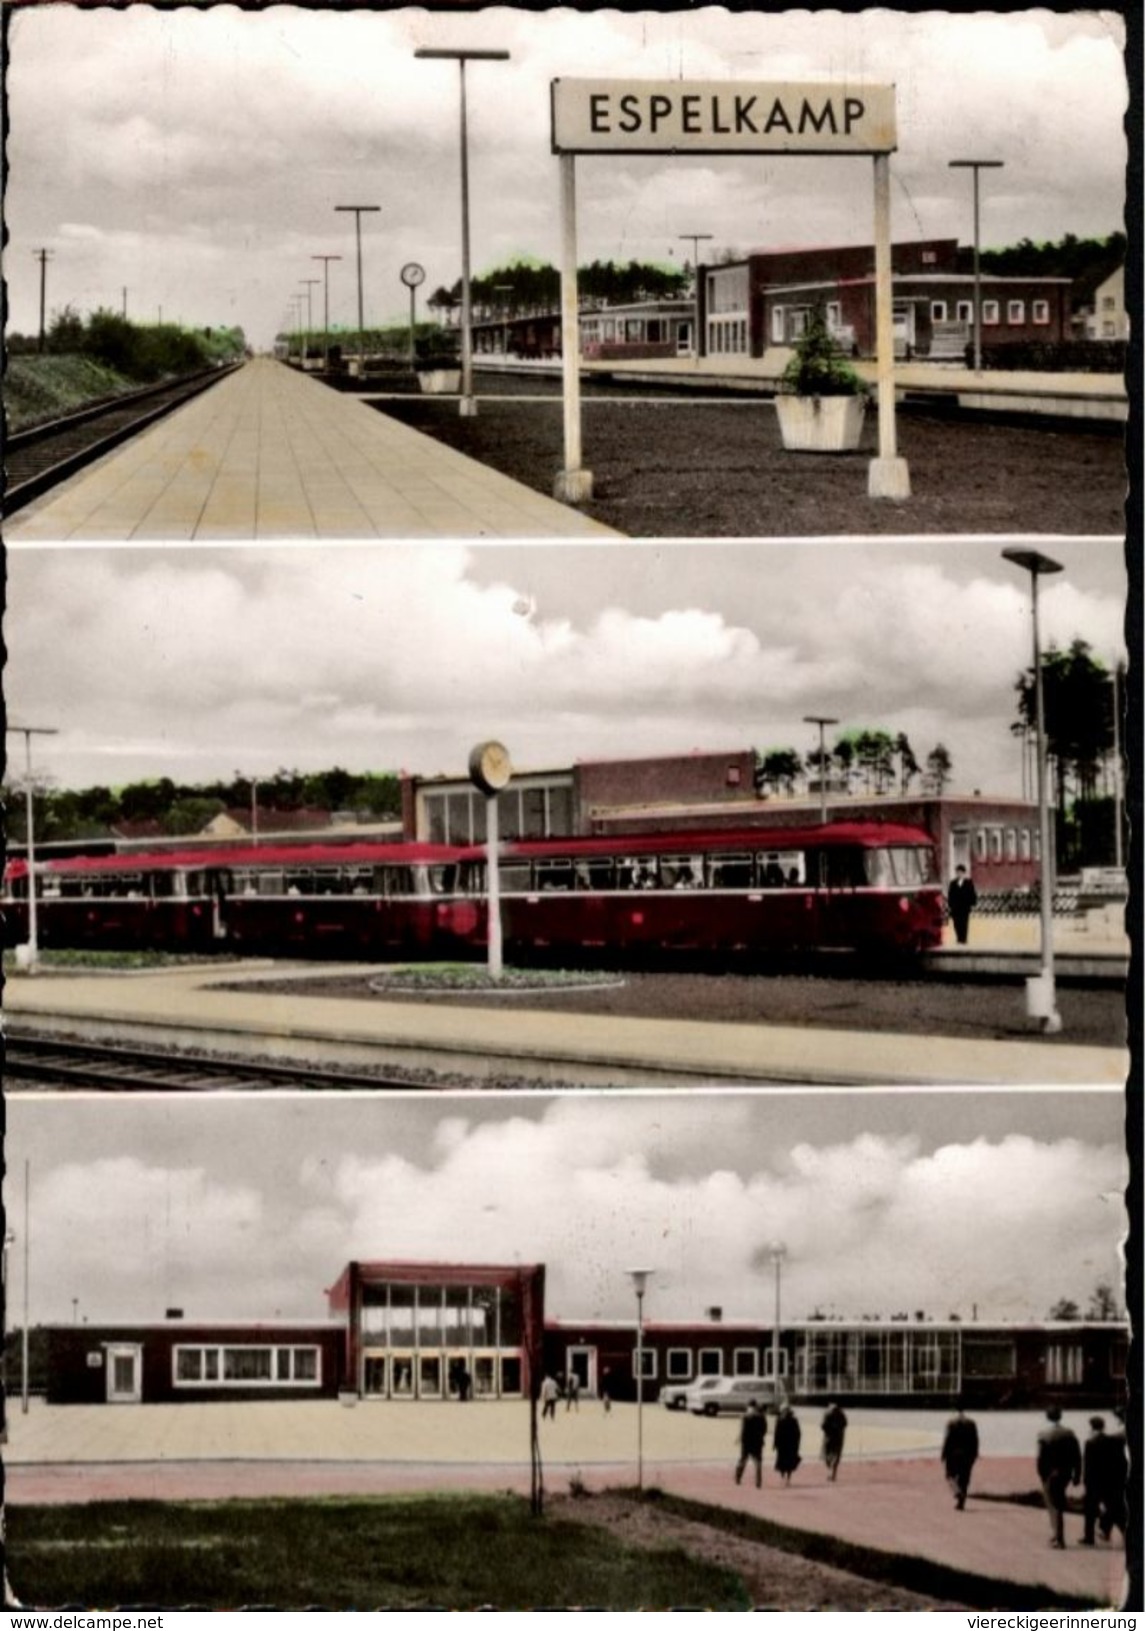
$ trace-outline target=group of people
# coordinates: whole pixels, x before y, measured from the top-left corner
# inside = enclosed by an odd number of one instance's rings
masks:
[[[558,1402],[564,1398],[566,1411],[578,1411],[581,1388],[580,1378],[574,1372],[556,1377],[548,1373],[543,1379],[539,1394],[542,1406],[542,1419],[555,1419]],[[609,1395],[603,1391],[602,1396],[606,1412],[610,1407]]]
[[[756,1488],[763,1487],[763,1459],[767,1437],[767,1420],[763,1409],[754,1401],[748,1405],[741,1423],[738,1459],[734,1475],[736,1484],[740,1484],[749,1461],[754,1464]],[[773,1436],[775,1469],[784,1485],[790,1484],[792,1476],[801,1463],[801,1426],[791,1407],[785,1403],[779,1410]],[[847,1423],[846,1413],[833,1401],[821,1421],[821,1453],[831,1481],[835,1480],[842,1455]]]
[[[1060,1407],[1051,1405],[1046,1412],[1047,1425],[1038,1434],[1036,1468],[1051,1526],[1051,1546],[1059,1550],[1066,1546],[1064,1520],[1070,1488],[1082,1484],[1084,1529],[1080,1545],[1095,1546],[1097,1533],[1109,1541],[1115,1528],[1126,1531],[1126,1489],[1128,1469],[1125,1432],[1107,1433],[1103,1416],[1090,1417],[1090,1434],[1083,1448],[1074,1432],[1062,1423]],[[965,1506],[972,1470],[979,1456],[978,1428],[960,1409],[947,1425],[940,1457],[959,1511]]]

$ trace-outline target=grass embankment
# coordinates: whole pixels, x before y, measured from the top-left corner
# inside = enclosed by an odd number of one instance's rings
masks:
[[[655,1550],[631,1547],[599,1528],[531,1515],[526,1501],[510,1495],[245,1502],[113,1502],[58,1506],[8,1506],[6,1571],[22,1606],[47,1608],[75,1602],[94,1608],[143,1604],[228,1609],[263,1605],[281,1610],[315,1606],[330,1610],[465,1610],[488,1606],[506,1610],[584,1607],[662,1610],[685,1607],[746,1611],[751,1607],[744,1585],[735,1572],[694,1559],[678,1547]]]
[[[9,430],[15,431],[65,415],[92,403],[138,389],[139,382],[125,377],[114,369],[89,357],[78,355],[10,356],[6,363],[5,406]]]
[[[226,957],[163,952],[154,950],[122,951],[103,951],[91,949],[60,949],[38,950],[37,963],[43,969],[106,971],[110,972],[170,968],[195,965],[223,965],[233,960]],[[14,951],[5,950],[3,954],[3,970],[6,975],[19,976],[27,971],[18,965]]]

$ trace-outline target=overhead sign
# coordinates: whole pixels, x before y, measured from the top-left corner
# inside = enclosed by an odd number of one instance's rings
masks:
[[[802,83],[555,79],[551,84],[553,150],[557,153],[643,153],[718,154],[722,153],[869,154],[892,152],[896,147],[895,86],[845,83]]]

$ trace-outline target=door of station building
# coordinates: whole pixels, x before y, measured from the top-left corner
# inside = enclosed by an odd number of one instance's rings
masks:
[[[141,1401],[142,1391],[142,1349],[140,1345],[130,1344],[116,1344],[108,1346],[106,1353],[106,1399],[112,1403],[137,1403]]]
[[[568,1346],[565,1351],[565,1372],[567,1377],[576,1376],[582,1393],[594,1397],[597,1391],[597,1349],[593,1346]]]

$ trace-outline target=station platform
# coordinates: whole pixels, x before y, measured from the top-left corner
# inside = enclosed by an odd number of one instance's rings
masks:
[[[258,982],[336,973],[379,972],[379,965],[249,963],[162,970],[144,976],[54,972],[8,979],[5,991],[6,1017],[14,1036],[21,1026],[60,1033],[307,1060],[458,1069],[491,1079],[509,1073],[542,1083],[575,1080],[591,1085],[683,1087],[767,1084],[822,1087],[1073,1085],[1122,1087],[1130,1063],[1125,1049],[1039,1040],[973,1039],[787,1025],[715,1023],[698,1018],[654,1019],[447,1004],[362,1000],[259,989]],[[250,980],[252,989],[220,989]]]
[[[616,538],[612,530],[372,409],[360,399],[340,393],[270,358],[256,358],[150,428],[21,510],[4,524],[7,547],[46,542],[197,542],[265,539]]]
[[[529,1413],[525,1401],[482,1401],[467,1406],[461,1432],[455,1404],[370,1401],[221,1404],[50,1406],[34,1398],[25,1416],[12,1398],[6,1451],[6,1498],[12,1504],[138,1499],[213,1500],[529,1490]],[[737,1424],[726,1419],[708,1421],[646,1404],[641,1422],[645,1483],[675,1495],[904,1557],[920,1558],[988,1580],[1112,1606],[1122,1600],[1126,1556],[1120,1541],[1080,1548],[1082,1518],[1068,1513],[1066,1550],[1050,1549],[1048,1519],[1040,1504],[1028,1504],[1037,1487],[1032,1451],[1038,1418],[979,1416],[985,1452],[976,1467],[966,1511],[956,1514],[939,1465],[942,1415],[923,1423],[914,1412],[852,1410],[839,1481],[831,1483],[817,1460],[819,1412],[811,1405],[796,1408],[804,1427],[805,1459],[788,1488],[777,1479],[768,1442],[763,1489],[732,1482]],[[564,1492],[575,1477],[590,1492],[636,1484],[637,1410],[627,1403],[609,1411],[587,1398],[575,1413],[559,1408],[556,1419],[541,1424],[545,1484],[551,1495]]]

